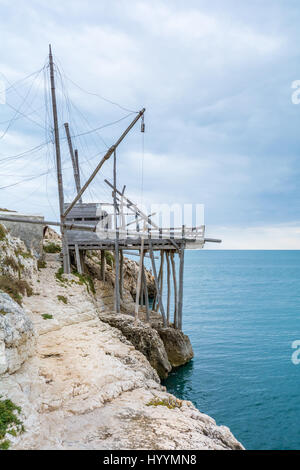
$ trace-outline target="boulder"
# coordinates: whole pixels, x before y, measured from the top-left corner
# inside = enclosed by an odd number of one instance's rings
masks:
[[[185,364],[191,360],[194,356],[192,346],[189,337],[179,330],[171,327],[166,328],[158,327],[157,330],[160,337],[163,342],[169,361],[172,367],[178,367]]]
[[[147,358],[151,365],[157,372],[161,379],[165,379],[172,368],[170,363],[163,343],[157,331],[150,326],[138,320],[135,322],[132,316],[122,314],[106,313],[107,312],[98,314],[101,320],[120,330],[127,340],[131,342],[136,349],[142,353]]]
[[[26,314],[25,310],[21,307],[7,294],[0,291],[0,375],[6,373],[13,373],[17,371],[28,357],[29,357],[33,354],[35,345],[35,334],[33,324]]]

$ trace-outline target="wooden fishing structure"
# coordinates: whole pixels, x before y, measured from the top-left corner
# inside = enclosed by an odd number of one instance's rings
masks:
[[[153,214],[147,215],[132,201],[125,194],[125,188],[117,189],[117,149],[126,136],[139,120],[141,120],[141,132],[145,131],[144,118],[145,108],[140,111],[118,139],[107,151],[85,183],[81,186],[79,158],[78,151],[73,146],[68,123],[64,125],[74,176],[77,194],[72,202],[65,202],[64,197],[59,128],[56,98],[54,66],[51,46],[49,46],[49,62],[56,163],[60,216],[60,222],[43,221],[43,225],[55,225],[60,227],[62,236],[62,245],[63,267],[65,273],[70,273],[70,257],[76,260],[78,273],[84,273],[84,257],[89,250],[99,250],[101,254],[101,279],[105,281],[105,251],[114,252],[115,285],[114,289],[115,305],[115,312],[120,314],[123,290],[124,264],[124,253],[139,253],[139,258],[134,317],[138,318],[141,305],[146,309],[146,320],[150,322],[151,312],[146,279],[144,259],[150,257],[156,292],[152,309],[161,314],[164,327],[173,324],[174,328],[182,329],[183,317],[184,255],[186,249],[201,249],[206,242],[221,242],[221,240],[205,238],[205,226],[191,227],[184,226],[164,228],[159,226],[152,220]],[[112,182],[105,179],[105,183],[112,192],[112,202],[84,203],[82,198],[84,193],[107,160],[113,156],[114,160]],[[163,302],[164,270],[164,259],[166,260],[167,290],[167,305],[166,310]],[[158,253],[160,260],[160,266],[158,271],[155,260]],[[134,221],[127,223],[126,217],[130,213]],[[19,219],[25,223],[42,223],[25,219]],[[173,315],[171,315],[171,293],[173,293]],[[0,220],[13,220],[8,217],[0,216]],[[175,261],[176,255],[178,259],[178,270]],[[14,216],[14,222],[19,220]]]

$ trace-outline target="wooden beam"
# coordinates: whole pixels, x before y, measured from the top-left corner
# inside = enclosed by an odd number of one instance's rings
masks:
[[[154,258],[152,244],[151,240],[149,240],[149,252],[151,259],[153,274],[155,281],[155,282],[157,293],[160,309],[161,314],[163,319],[163,326],[166,327],[167,325],[166,317],[164,308],[160,291],[159,286],[157,275],[156,267]]]
[[[74,230],[89,231],[96,232],[97,225],[92,226],[88,225],[82,225],[76,224],[69,222],[65,222],[62,224],[59,222],[43,220],[39,220],[19,217],[11,217],[3,215],[0,215],[0,220],[5,221],[20,223],[27,223],[41,225],[46,226],[48,225],[62,227],[67,229],[68,230]]]
[[[127,208],[131,210],[134,214],[138,214],[143,220],[148,221],[146,222],[154,227],[154,228],[159,229],[159,228],[155,223],[151,221],[151,218],[141,211],[136,204],[135,204],[131,201],[125,196],[115,187],[106,179],[103,181],[114,190],[115,190],[118,195],[123,197],[127,202]]]
[[[77,195],[68,207],[63,215],[66,216],[74,206],[80,198],[99,171],[105,162],[105,161],[109,159],[114,152],[118,146],[123,140],[128,133],[145,112],[145,108],[143,108],[123,133],[114,145],[112,145],[105,155],[101,160],[91,175],[81,189]]]

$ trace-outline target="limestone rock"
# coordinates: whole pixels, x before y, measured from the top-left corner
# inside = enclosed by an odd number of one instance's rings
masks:
[[[189,337],[179,330],[171,327],[165,328],[159,327],[161,328],[157,328],[158,333],[163,342],[169,361],[172,367],[178,367],[185,364],[191,360],[194,356],[192,346]]]
[[[7,293],[0,292],[0,374],[4,374],[5,372],[12,373],[18,370],[27,358],[33,355],[35,343],[35,334],[33,325],[23,308],[13,301]]]
[[[148,325],[138,320],[135,322],[133,317],[128,315],[120,314],[117,315],[113,313],[100,313],[100,319],[112,326],[119,329],[122,333],[134,346],[137,350],[144,354],[152,366],[157,372],[160,378],[165,379],[172,368],[172,367],[168,359],[164,345],[156,330],[155,330]]]

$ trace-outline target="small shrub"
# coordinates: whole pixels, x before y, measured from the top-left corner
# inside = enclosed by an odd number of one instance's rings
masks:
[[[47,267],[47,263],[43,260],[39,259],[37,263],[38,270],[43,269],[45,269]]]
[[[5,400],[0,400],[0,450],[7,450],[10,446],[10,441],[5,438],[7,433],[16,436],[26,431],[22,422],[17,415],[21,413],[21,408],[13,403],[11,400],[7,399]]]
[[[182,401],[178,399],[170,397],[168,398],[164,398],[164,399],[157,397],[155,397],[149,401],[146,405],[147,406],[165,406],[169,409],[180,408],[182,407]]]
[[[10,267],[16,272],[19,272],[19,270],[25,268],[21,265],[19,265],[19,263],[11,256],[6,256],[3,261],[3,265]]]
[[[81,274],[76,271],[73,271],[73,273],[79,280],[79,284],[85,284],[87,288],[88,292],[92,292],[94,294],[96,293],[94,283],[92,278],[87,274]]]
[[[56,280],[60,282],[60,283],[66,287],[66,285],[65,285],[68,281],[67,279],[63,277],[63,267],[60,267],[58,271],[55,274]]]
[[[32,258],[32,259],[34,258],[32,254],[28,251],[25,251],[20,248],[18,248],[14,250],[16,256],[21,256],[25,259]]]
[[[65,296],[59,295],[58,294],[57,299],[65,304],[69,303],[68,302],[67,298]]]
[[[3,241],[6,237],[7,233],[7,229],[1,224],[0,225],[0,241]]]
[[[108,251],[105,251],[105,258],[106,262],[109,266],[113,267],[115,260],[115,259],[112,253]]]
[[[26,280],[15,279],[10,276],[2,275],[0,277],[0,289],[8,294],[15,301],[20,305],[22,304],[22,295],[28,294],[26,296],[32,296],[33,292],[31,287]]]
[[[43,319],[45,320],[49,319],[53,319],[53,315],[49,314],[42,314]]]
[[[57,244],[53,242],[51,242],[43,246],[44,251],[47,253],[57,253],[61,252],[61,247]]]

